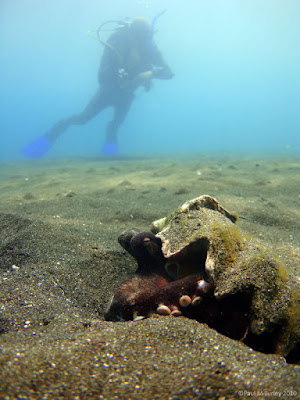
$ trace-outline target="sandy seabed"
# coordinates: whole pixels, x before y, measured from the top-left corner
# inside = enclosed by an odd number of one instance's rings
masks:
[[[252,397],[259,398],[300,398],[300,366],[286,363],[285,359],[276,355],[267,355],[256,352],[239,342],[223,336],[203,324],[181,317],[177,318],[157,316],[137,322],[105,322],[102,316],[107,304],[121,282],[132,275],[136,268],[135,262],[118,244],[117,237],[125,229],[133,227],[148,231],[152,221],[164,216],[188,200],[203,194],[213,195],[227,210],[240,214],[238,225],[242,232],[256,238],[289,269],[295,279],[300,279],[300,158],[296,156],[272,156],[200,155],[185,156],[171,155],[151,157],[125,157],[115,160],[101,160],[93,158],[48,159],[23,162],[2,162],[0,166],[0,222],[1,226],[0,249],[0,399],[171,399],[240,399]]]

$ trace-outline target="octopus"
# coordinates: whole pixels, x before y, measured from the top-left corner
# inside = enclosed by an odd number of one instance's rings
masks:
[[[292,293],[300,288],[288,287],[283,277],[283,267],[253,240],[244,236],[236,226],[237,216],[224,209],[217,200],[210,196],[204,195],[185,203],[176,211],[153,223],[150,230],[141,232],[136,229],[127,229],[119,235],[118,240],[121,245],[137,262],[137,269],[135,274],[120,285],[105,313],[105,319],[113,321],[139,321],[156,314],[163,316],[192,318],[207,325],[230,338],[242,341],[254,349],[267,353],[277,353],[292,359],[299,356],[300,330],[291,318],[290,309],[294,306]]]

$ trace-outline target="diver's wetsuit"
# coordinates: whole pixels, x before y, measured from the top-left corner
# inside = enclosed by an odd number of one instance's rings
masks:
[[[151,37],[140,39],[135,36],[128,25],[119,28],[110,36],[105,47],[101,61],[98,77],[98,80],[100,85],[98,90],[82,112],[65,119],[60,120],[47,132],[45,136],[48,140],[53,141],[67,129],[70,125],[81,125],[86,123],[97,115],[104,109],[111,106],[114,107],[114,118],[107,124],[106,133],[106,143],[117,143],[117,132],[119,127],[124,120],[134,98],[134,91],[139,86],[144,86],[148,91],[150,88],[150,79],[147,78],[147,73],[151,72],[151,78],[164,79],[171,79],[173,75]],[[146,73],[145,77],[142,73]]]

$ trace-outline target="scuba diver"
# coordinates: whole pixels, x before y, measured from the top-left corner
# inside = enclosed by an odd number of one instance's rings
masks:
[[[28,158],[39,158],[49,150],[57,138],[73,125],[83,125],[99,114],[103,110],[108,107],[114,107],[114,115],[112,120],[107,124],[105,141],[101,153],[105,155],[116,155],[118,151],[117,133],[129,110],[134,98],[134,93],[137,88],[143,86],[147,92],[151,89],[152,79],[170,79],[174,76],[171,70],[164,60],[159,50],[153,42],[154,24],[157,18],[152,21],[152,25],[143,17],[134,18],[131,23],[120,22],[117,28],[106,41],[101,40],[99,34],[101,28],[105,23],[97,30],[98,40],[104,45],[104,49],[98,74],[99,88],[83,111],[68,118],[60,120],[46,133],[26,145],[22,152]]]

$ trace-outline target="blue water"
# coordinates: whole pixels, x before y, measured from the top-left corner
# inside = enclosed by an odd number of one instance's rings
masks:
[[[0,0],[1,86],[0,103],[0,160],[21,158],[21,148],[29,141],[44,133],[56,120],[82,110],[97,88],[97,74],[103,47],[86,33],[91,29],[96,29],[104,20],[140,16],[151,19],[162,10],[167,10],[157,21],[155,41],[175,74],[171,81],[156,81],[152,90],[147,93],[139,90],[129,115],[119,131],[120,152],[125,153],[187,152],[246,152],[251,151],[288,153],[300,151],[300,0],[156,0],[152,1],[112,0]],[[46,157],[88,155],[96,155],[103,145],[105,125],[113,113],[107,110],[87,124],[79,127],[71,127],[56,143]]]

